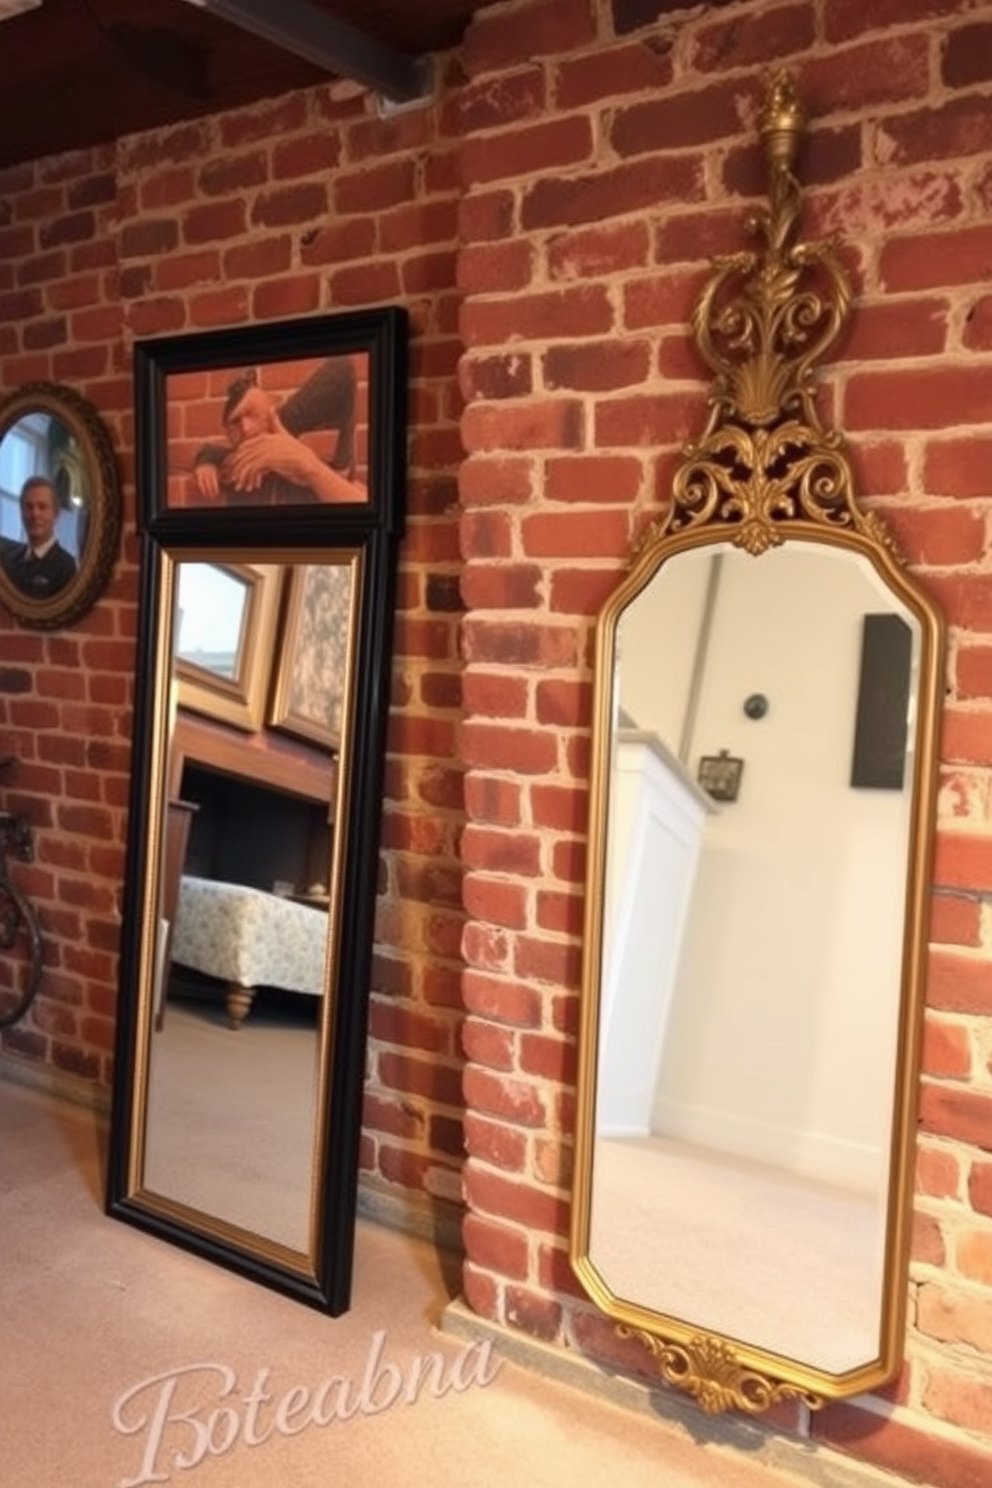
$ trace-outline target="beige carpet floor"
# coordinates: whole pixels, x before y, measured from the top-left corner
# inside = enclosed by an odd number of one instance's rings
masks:
[[[438,1317],[459,1286],[458,1260],[423,1242],[363,1220],[358,1228],[353,1309],[334,1321],[102,1214],[106,1130],[98,1114],[21,1085],[0,1079],[0,1479],[6,1488],[135,1488],[151,1482],[188,1488],[437,1488],[517,1488],[784,1488],[839,1478],[779,1473],[726,1445],[694,1440],[680,1425],[595,1398],[506,1358],[436,1328]]]
[[[169,1004],[163,1028],[152,1037],[144,1187],[154,1192],[301,1251],[308,1250],[316,1114],[317,1034],[313,1024],[259,1006],[237,1031],[231,1030],[220,1003],[183,1004],[175,1001]]]
[[[870,1362],[878,1354],[882,1296],[882,1219],[871,1196],[849,1192],[765,1164],[715,1152],[662,1136],[640,1139],[600,1139],[596,1147],[590,1251],[611,1290],[671,1316],[690,1317],[701,1325],[836,1374]],[[678,1195],[680,1224],[674,1229],[666,1222],[673,1195]]]

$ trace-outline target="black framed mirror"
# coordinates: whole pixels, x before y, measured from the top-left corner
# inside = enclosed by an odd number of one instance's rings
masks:
[[[120,490],[110,434],[93,406],[69,386],[40,381],[24,384],[0,403],[0,603],[27,628],[52,630],[81,619],[107,586],[118,551],[121,525]]]
[[[333,1314],[346,1310],[350,1289],[366,1026],[397,551],[402,528],[406,323],[404,311],[391,308],[138,344],[136,354],[142,566],[137,709],[108,1212]]]

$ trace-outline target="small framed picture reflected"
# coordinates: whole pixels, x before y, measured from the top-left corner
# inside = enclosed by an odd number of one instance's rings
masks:
[[[744,760],[739,757],[732,757],[727,750],[721,750],[717,756],[704,756],[700,758],[698,770],[698,780],[703,789],[715,800],[723,802],[735,802],[739,794],[744,764]]]

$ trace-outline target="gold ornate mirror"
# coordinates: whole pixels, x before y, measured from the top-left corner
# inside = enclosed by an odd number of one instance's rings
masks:
[[[811,370],[843,325],[851,295],[834,244],[797,241],[800,192],[793,171],[804,119],[788,79],[776,78],[759,125],[770,169],[769,208],[754,219],[764,249],[717,260],[692,320],[696,342],[716,376],[708,426],[678,467],[670,510],[649,532],[598,620],[576,1175],[571,1238],[572,1265],[589,1293],[625,1335],[640,1338],[666,1381],[693,1394],[705,1409],[759,1411],[788,1396],[812,1406],[877,1386],[898,1372],[903,1338],[942,627],[937,612],[903,568],[879,518],[858,508],[841,439],[818,423]]]

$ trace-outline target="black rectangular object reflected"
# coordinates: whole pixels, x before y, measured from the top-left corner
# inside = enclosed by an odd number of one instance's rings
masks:
[[[912,661],[912,630],[901,616],[888,613],[864,615],[861,658],[851,777],[852,788],[900,790],[904,783],[907,741],[909,692]]]

